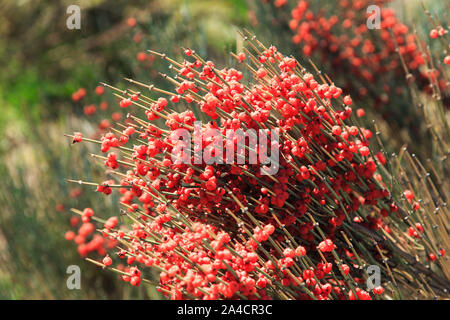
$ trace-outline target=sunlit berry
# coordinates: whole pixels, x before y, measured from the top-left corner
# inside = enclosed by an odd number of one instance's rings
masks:
[[[347,95],[347,96],[344,97],[344,104],[347,105],[352,105],[353,102],[351,97]]]
[[[129,107],[132,103],[130,99],[122,99],[120,102],[120,107],[125,108]]]
[[[108,256],[104,257],[102,261],[105,266],[108,266],[112,265],[112,261],[113,262],[111,258],[107,255]]]

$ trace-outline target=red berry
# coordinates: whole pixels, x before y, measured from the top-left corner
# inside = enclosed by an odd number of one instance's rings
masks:
[[[118,218],[114,216],[112,217],[110,217],[105,223],[105,228],[110,229],[112,229],[116,227],[118,223]]]
[[[122,99],[120,102],[120,107],[125,108],[129,107],[132,103],[130,99]]]
[[[373,288],[373,293],[377,295],[381,295],[384,291],[384,288],[382,286],[378,286],[378,287]]]
[[[347,105],[352,105],[353,102],[350,96],[348,95],[344,97],[344,104]]]
[[[258,77],[263,78],[267,75],[267,71],[263,68],[259,68],[261,69],[258,69],[257,74]]]
[[[365,116],[365,112],[364,109],[360,108],[356,110],[356,113],[358,117],[363,117]]]
[[[306,249],[302,246],[300,246],[296,248],[295,253],[296,256],[305,256],[306,254]]]
[[[444,59],[444,63],[448,65],[450,65],[450,55],[447,55]]]
[[[334,243],[329,239],[327,239],[323,241],[318,245],[318,249],[323,252],[331,252],[334,248]]]
[[[139,52],[136,57],[137,57],[137,60],[141,62],[145,61],[147,58],[147,54],[143,52]]]
[[[405,190],[403,194],[404,194],[405,198],[408,200],[412,200],[414,197],[414,193],[410,190]]]
[[[339,136],[341,134],[342,130],[343,129],[339,126],[336,125],[332,127],[332,131],[333,135]]]
[[[137,20],[135,18],[131,17],[127,19],[127,23],[129,27],[133,27],[137,24]]]
[[[342,263],[341,268],[345,275],[348,275],[350,271],[350,267],[348,265],[344,264],[343,265]]]
[[[370,149],[368,147],[364,146],[359,149],[359,153],[363,156],[368,156],[370,153]]]
[[[82,141],[82,133],[78,132],[75,132],[74,135],[72,143],[78,143]]]
[[[283,252],[284,256],[288,258],[293,258],[295,256],[295,252],[294,250],[290,248],[286,248]]]
[[[73,231],[69,231],[65,233],[65,239],[69,241],[70,241],[74,240],[76,235],[75,234]]]
[[[244,61],[246,58],[246,57],[245,53],[242,52],[238,54],[237,57],[239,61],[240,62]]]
[[[436,29],[432,29],[430,32],[430,38],[434,39],[438,37],[439,35],[438,31]]]
[[[104,256],[103,263],[105,266],[109,266],[112,265],[112,259],[108,256],[106,256],[105,258]]]

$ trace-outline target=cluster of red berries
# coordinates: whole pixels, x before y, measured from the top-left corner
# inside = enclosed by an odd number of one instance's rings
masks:
[[[103,111],[108,110],[108,103],[105,101],[101,101],[98,105],[93,103],[88,103],[83,106],[83,111],[85,115],[90,116],[96,114],[99,108]],[[72,100],[75,102],[80,102],[84,100],[87,95],[86,89],[80,88],[72,94]],[[103,86],[95,86],[94,91],[95,95],[99,96],[99,97],[103,96],[105,89]],[[104,129],[110,127],[110,125],[105,125],[108,120],[104,119],[99,127]],[[113,118],[114,121],[114,115]],[[121,113],[116,113],[119,114]]]
[[[342,95],[343,90],[333,84],[319,83],[312,74],[305,71],[294,58],[284,57],[274,46],[256,53],[259,68],[253,69],[256,81],[250,86],[242,84],[242,72],[232,68],[217,70],[212,62],[204,62],[190,50],[185,54],[196,58],[179,64],[178,86],[172,96],[184,98],[172,101],[194,102],[205,115],[216,121],[203,125],[202,131],[217,129],[225,136],[227,130],[277,128],[281,131],[279,172],[272,176],[260,175],[260,164],[226,165],[191,165],[173,162],[171,156],[176,148],[168,131],[150,123],[163,117],[169,130],[184,128],[192,130],[192,124],[197,118],[192,111],[174,112],[168,109],[169,101],[164,97],[151,101],[149,97],[136,96],[128,89],[120,102],[120,107],[145,106],[146,118],[128,122],[119,136],[110,131],[101,138],[101,151],[107,153],[110,148],[119,148],[124,155],[122,164],[130,169],[119,176],[121,202],[135,223],[128,233],[116,228],[117,222],[105,224],[104,234],[107,239],[119,239],[129,244],[117,254],[131,265],[123,279],[139,286],[141,273],[135,264],[160,270],[160,291],[174,299],[191,297],[207,299],[230,298],[264,298],[286,296],[299,299],[360,298],[371,297],[365,290],[351,288],[351,283],[363,283],[361,279],[352,278],[348,265],[357,265],[356,255],[344,245],[339,246],[344,220],[355,222],[374,230],[384,226],[382,214],[374,224],[365,206],[392,213],[396,208],[382,182],[374,178],[378,160],[370,154],[369,140],[372,134],[369,130],[344,124],[352,114],[352,98]],[[112,169],[119,169],[118,154],[111,152],[106,157],[105,165]],[[98,186],[98,191],[110,194],[113,181],[108,181]],[[247,58],[240,53],[238,60],[245,64]],[[103,264],[111,265],[111,258],[107,256]],[[212,141],[202,141],[204,149]],[[83,213],[83,219],[89,220],[91,215]],[[277,290],[281,285],[287,293]]]
[[[86,96],[86,90],[83,88],[78,89],[76,92],[75,91],[72,95],[73,102],[74,101],[80,101],[82,99]]]
[[[440,37],[443,38],[448,34],[448,31],[446,30],[441,26],[431,30],[429,34],[430,38],[432,39],[436,39]],[[450,55],[446,55],[443,60],[446,65],[450,65]],[[446,52],[450,49],[450,45],[447,40],[443,42],[447,44]]]
[[[386,7],[392,0],[359,0],[355,1],[345,0],[332,1],[325,4],[309,0],[298,0],[293,8],[289,3],[284,3],[283,8],[272,8],[272,24],[285,25],[292,30],[293,50],[299,50],[301,54],[311,58],[319,65],[321,70],[330,76],[359,102],[363,102],[366,110],[375,111],[384,118],[392,129],[407,128],[413,139],[420,139],[419,133],[423,130],[420,112],[414,108],[414,104],[410,99],[407,81],[411,82],[416,79],[417,88],[431,96],[437,94],[433,82],[443,94],[442,99],[445,105],[448,106],[447,80],[438,78],[443,73],[441,65],[432,62],[427,51],[425,42],[420,40],[412,30],[398,19],[394,9]],[[446,31],[441,25],[430,31],[431,38],[445,38]],[[375,5],[379,9],[379,24],[372,29],[371,23],[378,20],[378,17],[370,16],[367,10]],[[446,64],[450,64],[450,57],[446,57],[442,60]],[[261,10],[266,16],[268,10]],[[290,19],[286,19],[290,10]],[[378,15],[376,10],[372,14]],[[449,47],[443,49],[448,52]]]
[[[375,89],[383,87],[380,83],[386,83],[386,79],[397,79],[401,80],[405,77],[397,51],[403,56],[409,69],[414,70],[425,63],[423,56],[416,43],[416,39],[407,26],[398,21],[392,9],[382,7],[391,0],[382,0],[374,1],[362,0],[356,1],[340,0],[337,6],[333,6],[334,10],[328,17],[324,11],[314,11],[307,8],[312,4],[307,0],[299,0],[296,7],[291,11],[292,18],[288,26],[294,31],[293,42],[302,45],[303,52],[307,57],[317,52],[323,61],[329,60],[331,64],[331,69],[341,73],[346,67],[363,83],[355,89],[351,83],[346,86],[357,96],[365,96]],[[366,8],[373,3],[381,7],[380,25],[377,30],[370,30],[367,26],[367,19]],[[385,87],[385,92],[389,92],[390,88]],[[384,103],[388,101],[378,101]]]
[[[94,234],[95,228],[94,224],[90,222],[91,218],[94,214],[94,211],[90,208],[85,208],[81,214],[81,218],[82,222],[78,229],[76,233],[73,231],[67,231],[65,234],[65,239],[69,241],[74,241],[78,246],[78,252],[82,257],[86,257],[89,253],[94,252],[101,256],[104,256],[108,250],[114,248],[116,241],[112,239],[108,239],[99,234]],[[70,222],[73,227],[77,227],[80,223],[78,217],[72,217]],[[110,225],[115,227],[117,223],[113,224],[112,225],[110,221]]]
[[[254,76],[250,83],[244,83],[243,72],[233,68],[218,69],[212,61],[205,61],[189,48],[185,50],[186,59],[180,63],[163,56],[177,73],[176,77],[164,76],[175,85],[174,93],[133,81],[129,82],[166,95],[155,99],[130,89],[123,90],[108,86],[120,97],[119,106],[133,112],[124,122],[103,135],[97,142],[103,155],[97,157],[103,160],[112,179],[97,185],[97,191],[109,195],[117,188],[124,214],[133,222],[131,226],[120,226],[117,217],[110,218],[104,224],[102,236],[117,245],[117,255],[128,267],[121,267],[122,279],[136,286],[140,285],[149,266],[158,270],[160,275],[158,290],[172,299],[229,299],[238,298],[261,299],[367,299],[385,292],[381,286],[367,292],[363,268],[365,263],[377,263],[381,266],[396,253],[382,243],[377,243],[375,251],[372,238],[362,237],[368,234],[384,239],[392,234],[389,219],[402,220],[404,213],[400,203],[420,211],[420,206],[411,190],[405,190],[401,202],[394,201],[381,173],[385,171],[386,158],[383,153],[375,153],[370,144],[371,130],[355,125],[352,119],[354,101],[340,87],[310,73],[293,58],[284,56],[273,46],[267,48],[255,40],[246,38],[252,46],[234,57]],[[171,134],[178,129],[184,129],[193,134],[195,121],[205,118],[209,120],[200,127],[202,138],[199,151],[211,150],[217,136],[226,137],[230,131],[253,130],[258,133],[276,129],[279,133],[279,141],[268,141],[267,150],[273,145],[279,149],[278,170],[274,175],[262,175],[264,147],[256,147],[257,163],[208,164],[185,151],[195,145],[181,143]],[[396,29],[397,40],[411,56],[410,67],[421,64],[408,40],[403,40],[408,31],[400,25],[389,11],[385,11],[382,22]],[[405,227],[394,235],[410,241],[421,238],[424,229],[422,224],[405,219]],[[304,14],[310,25],[331,23],[306,12],[306,1],[300,1],[295,15],[300,21]],[[359,58],[348,53],[338,55],[338,59],[350,59],[355,67],[365,67],[365,62],[355,62]],[[314,43],[311,31],[316,29],[298,24],[294,30],[307,29],[302,37]],[[382,52],[376,56],[376,72],[381,72],[383,59],[392,53]],[[93,216],[87,208],[81,215],[87,230]],[[239,139],[223,139],[223,151],[231,144],[236,148]],[[111,266],[114,260],[108,255],[103,260],[103,266]],[[86,141],[79,132],[73,135],[73,142]],[[240,156],[248,157],[253,146],[249,146]],[[371,53],[370,44],[365,42],[363,52]],[[356,109],[357,117],[364,117],[364,110]],[[135,116],[139,107],[143,111],[141,116]]]

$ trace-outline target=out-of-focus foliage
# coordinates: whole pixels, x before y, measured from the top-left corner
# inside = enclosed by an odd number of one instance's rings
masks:
[[[132,76],[142,72],[141,67],[134,58],[137,52],[152,49],[177,54],[181,46],[191,46],[213,57],[223,56],[221,53],[235,44],[235,25],[245,26],[246,8],[242,1],[187,1],[183,0],[151,1],[136,0],[132,1],[117,0],[113,1],[81,1],[81,30],[69,30],[66,25],[66,9],[73,2],[67,1],[2,1],[0,5],[0,62],[4,67],[0,77],[0,101],[4,104],[13,106],[10,119],[22,118],[38,120],[40,116],[53,117],[59,114],[71,93],[81,86],[93,86],[101,79],[106,82],[116,82],[118,75]],[[125,21],[131,17],[136,18],[137,26],[131,29]],[[138,32],[142,34],[142,41],[137,44],[131,40]],[[3,126],[7,118],[2,117]]]

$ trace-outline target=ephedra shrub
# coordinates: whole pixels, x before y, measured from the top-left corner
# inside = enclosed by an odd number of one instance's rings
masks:
[[[285,56],[273,46],[266,47],[252,36],[246,33],[244,51],[234,56],[238,66],[220,69],[211,61],[205,61],[189,48],[185,50],[186,59],[178,63],[163,54],[153,53],[168,62],[174,75],[161,75],[174,85],[173,93],[129,78],[130,88],[121,89],[105,84],[119,100],[119,106],[129,112],[127,120],[116,124],[98,140],[86,138],[78,132],[70,136],[74,142],[98,143],[101,154],[92,157],[104,162],[109,179],[104,182],[78,182],[94,186],[99,193],[120,192],[122,209],[105,220],[91,210],[73,211],[82,215],[83,223],[99,222],[100,235],[116,243],[116,248],[99,261],[88,259],[94,263],[120,273],[122,279],[134,286],[151,285],[170,299],[372,299],[448,297],[448,263],[443,258],[447,244],[446,215],[437,222],[441,233],[435,234],[428,221],[419,220],[420,204],[412,189],[391,189],[393,176],[388,168],[385,154],[376,151],[371,142],[375,135],[369,129],[356,125],[352,99],[339,86],[301,65],[295,58]],[[233,161],[207,163],[205,155],[226,158],[223,151],[240,143],[239,131],[252,130],[265,138],[266,145],[252,145],[249,138],[244,149],[234,148]],[[280,156],[272,162],[277,170],[268,171],[264,155],[269,151]],[[180,129],[193,136],[200,133],[200,141],[179,138]],[[379,271],[379,282],[371,282],[372,270]],[[151,278],[150,270],[156,270],[159,275],[156,280]],[[257,161],[249,161],[252,152]],[[123,263],[127,267],[114,267]]]

